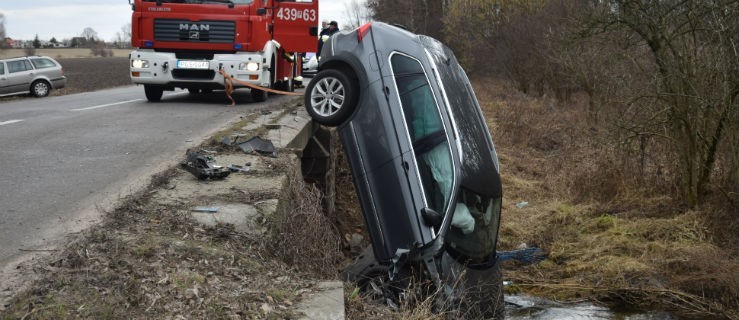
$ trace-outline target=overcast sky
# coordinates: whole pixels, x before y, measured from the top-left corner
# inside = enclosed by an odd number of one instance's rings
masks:
[[[89,27],[96,31],[100,39],[107,41],[114,40],[123,27],[131,21],[131,9],[127,0],[36,0],[32,1],[16,0],[0,0],[0,11],[5,17],[5,24],[6,36],[14,39],[31,40],[37,35],[42,40],[48,40],[54,37],[58,40],[79,36],[85,28]],[[345,8],[352,0],[319,0],[319,20],[337,20],[341,26],[345,25],[346,17]],[[363,4],[366,0],[356,0]]]

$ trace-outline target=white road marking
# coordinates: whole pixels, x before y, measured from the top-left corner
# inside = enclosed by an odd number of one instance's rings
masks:
[[[25,120],[7,120],[9,121],[0,122],[0,126],[10,124],[16,123],[24,121]]]
[[[118,105],[134,102],[138,101],[142,101],[145,99],[132,99],[134,100],[130,100],[113,103],[106,104],[88,107],[82,108],[72,109],[69,111],[83,111],[95,109],[108,107]]]

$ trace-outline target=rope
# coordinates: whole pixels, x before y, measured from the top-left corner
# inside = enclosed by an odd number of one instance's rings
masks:
[[[295,95],[293,96],[304,95],[300,92],[296,92],[282,91],[255,85],[236,79],[232,76],[226,73],[224,69],[220,69],[219,72],[224,78],[224,85],[226,94],[231,101],[232,102],[231,106],[235,106],[235,102],[231,95],[234,89],[233,84],[234,81],[242,85],[250,88],[264,91],[277,94],[288,95]]]

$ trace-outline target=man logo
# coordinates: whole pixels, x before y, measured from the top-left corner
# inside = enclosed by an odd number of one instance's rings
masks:
[[[207,24],[190,24],[182,23],[180,24],[179,25],[179,30],[181,31],[185,30],[194,31],[209,31],[211,25]]]

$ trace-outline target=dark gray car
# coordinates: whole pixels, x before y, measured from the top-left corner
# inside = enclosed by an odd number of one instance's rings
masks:
[[[62,67],[59,63],[50,57],[42,56],[30,56],[28,57],[20,57],[0,60],[0,96],[29,93],[37,97],[43,97],[48,95],[52,89],[57,89],[65,86],[67,79],[64,75]]]
[[[368,290],[379,288],[378,282],[392,287],[406,283],[416,274],[431,282],[446,306],[466,317],[502,318],[503,314],[500,265],[495,257],[502,198],[499,163],[489,131],[468,78],[449,48],[433,38],[414,34],[401,28],[378,22],[372,22],[353,31],[335,34],[323,48],[318,72],[306,89],[306,108],[314,120],[324,125],[337,126],[351,169],[372,245],[347,271],[347,275]],[[385,294],[394,291],[402,297],[402,290],[380,289]]]

